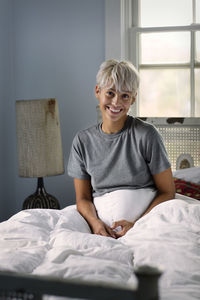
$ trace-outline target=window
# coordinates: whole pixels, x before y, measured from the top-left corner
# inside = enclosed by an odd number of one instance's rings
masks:
[[[200,0],[132,0],[133,26],[131,29],[131,48],[130,58],[138,68],[141,80],[139,89],[136,113],[138,116],[153,117],[200,117]]]

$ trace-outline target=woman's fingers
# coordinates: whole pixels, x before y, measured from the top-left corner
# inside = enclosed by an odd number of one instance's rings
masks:
[[[128,230],[133,227],[134,223],[124,220],[119,220],[121,221],[116,221],[113,223],[111,228],[114,230],[117,237],[121,237],[121,236],[125,235]]]
[[[114,238],[116,238],[116,235],[114,231],[108,226],[106,226],[106,229],[110,236]]]
[[[108,226],[103,222],[100,219],[95,225],[93,228],[93,233],[96,234],[109,237],[116,238],[115,232]]]
[[[118,227],[122,227],[126,226],[126,225],[128,221],[124,220],[118,220],[120,221],[116,221],[112,224],[111,228],[114,229],[116,229]]]
[[[134,223],[130,222],[126,220],[122,220],[116,221],[113,223],[111,227],[110,227],[100,220],[99,220],[94,224],[93,229],[93,233],[96,234],[109,237],[116,238],[114,239],[124,236],[129,229],[133,227]]]

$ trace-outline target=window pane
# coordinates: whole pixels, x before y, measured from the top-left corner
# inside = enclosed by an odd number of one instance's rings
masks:
[[[195,97],[196,101],[195,106],[195,115],[196,117],[200,117],[200,69],[196,69],[195,72]]]
[[[139,102],[139,115],[145,117],[143,116],[152,117],[183,117],[190,116],[190,76],[189,69],[161,69],[157,70],[141,70],[140,73],[141,83],[140,81]]]
[[[161,33],[145,33],[140,35],[141,47],[141,58],[140,63],[144,64],[174,63],[185,63],[189,62],[190,58],[190,36],[189,32],[163,32]]]
[[[200,31],[199,31],[197,32],[196,33],[196,58],[200,63]]]
[[[200,0],[196,0],[196,23],[200,23]]]
[[[188,25],[192,23],[192,0],[155,0],[141,0],[140,12],[141,26],[146,27],[175,26]]]

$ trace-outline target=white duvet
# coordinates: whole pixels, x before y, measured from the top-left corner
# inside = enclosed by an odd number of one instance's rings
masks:
[[[133,272],[134,267],[146,264],[162,268],[164,272],[160,280],[160,300],[195,300],[200,299],[200,201],[182,197],[183,199],[176,199],[168,201],[157,206],[148,214],[137,221],[132,229],[123,237],[117,240],[92,234],[86,222],[76,210],[76,206],[70,206],[60,210],[35,209],[22,211],[0,224],[0,270],[8,270],[32,274],[46,275],[77,279],[131,287],[135,289],[137,282]]]

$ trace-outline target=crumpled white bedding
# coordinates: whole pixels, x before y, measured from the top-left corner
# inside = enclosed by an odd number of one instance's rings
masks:
[[[156,206],[151,212],[139,220],[135,225],[120,241],[134,251],[134,261],[136,265],[146,264],[160,266],[164,271],[160,281],[160,288],[161,300],[195,300],[200,299],[200,202],[184,196],[185,200],[174,199]]]
[[[157,206],[148,214],[136,222],[133,228],[123,237],[117,240],[101,236],[91,234],[90,229],[86,222],[76,210],[74,204],[61,210],[34,209],[22,211],[0,224],[0,270],[8,270],[32,274],[46,275],[100,282],[122,286],[136,287],[137,281],[133,271],[134,266],[146,264],[163,268],[164,272],[160,280],[160,300],[196,300],[200,298],[200,201],[185,197],[185,200],[176,199],[168,201]]]

